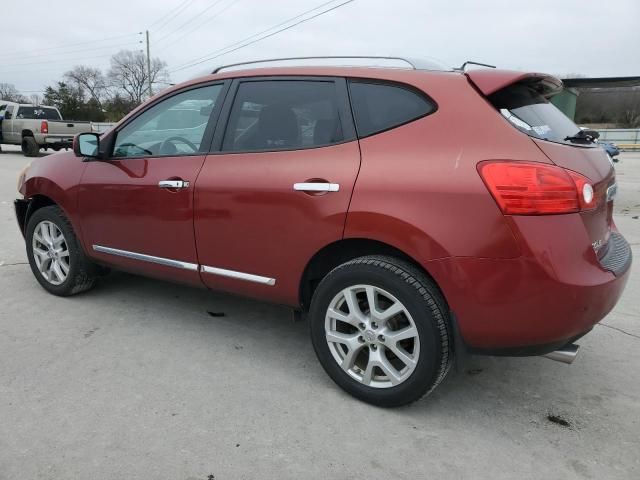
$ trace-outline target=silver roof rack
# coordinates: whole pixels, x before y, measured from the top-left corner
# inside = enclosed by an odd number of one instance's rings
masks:
[[[394,56],[303,56],[301,57],[290,57],[266,59],[243,62],[219,66],[212,71],[212,74],[220,73],[223,70],[237,67],[254,65],[268,63],[308,60],[378,60],[404,62],[410,69],[417,70],[426,70],[449,71],[453,70],[433,60],[423,59],[412,59]],[[379,65],[361,65],[364,66],[381,66]],[[341,65],[345,67],[350,65]]]

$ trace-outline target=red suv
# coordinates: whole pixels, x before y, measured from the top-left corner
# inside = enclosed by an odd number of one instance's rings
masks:
[[[466,72],[421,65],[413,68],[317,67],[268,67],[221,71],[174,87],[152,98],[103,135],[83,133],[74,141],[74,151],[36,159],[20,177],[16,210],[34,276],[49,293],[68,296],[91,288],[97,276],[110,267],[285,304],[308,315],[313,346],[324,369],[339,386],[360,399],[382,406],[395,406],[415,401],[438,385],[447,373],[455,353],[466,351],[496,355],[553,355],[571,358],[577,348],[571,343],[586,333],[613,308],[625,287],[631,262],[630,246],[618,232],[611,216],[616,189],[614,168],[590,131],[582,131],[547,100],[563,88],[560,80],[545,74],[486,69]]]

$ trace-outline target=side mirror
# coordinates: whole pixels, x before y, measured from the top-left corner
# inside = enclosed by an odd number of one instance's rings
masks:
[[[95,133],[82,133],[74,136],[73,146],[73,150],[76,156],[81,157],[97,158],[99,150],[99,134]]]

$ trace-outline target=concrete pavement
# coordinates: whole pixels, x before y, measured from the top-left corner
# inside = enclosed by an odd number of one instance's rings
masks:
[[[286,308],[119,273],[105,277],[91,293],[63,299],[46,294],[32,277],[13,213],[17,173],[29,160],[5,147],[0,163],[0,479],[258,479],[414,479],[418,478],[567,479],[640,479],[640,218],[640,154],[623,154],[617,167],[620,193],[616,206],[617,226],[632,244],[636,259],[626,293],[615,310],[580,343],[583,348],[571,367],[541,358],[507,358],[473,357],[466,371],[454,372],[431,396],[406,408],[383,410],[355,401],[332,383],[315,359],[305,322],[293,323]]]

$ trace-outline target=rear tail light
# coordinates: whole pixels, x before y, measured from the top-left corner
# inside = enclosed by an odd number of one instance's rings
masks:
[[[41,133],[46,134],[48,133],[48,122],[44,120],[41,122],[41,126],[40,129]]]
[[[515,215],[535,215],[572,213],[595,208],[597,204],[597,199],[589,179],[579,174],[553,165],[529,162],[490,161],[481,163],[478,167],[481,177],[504,214]]]

